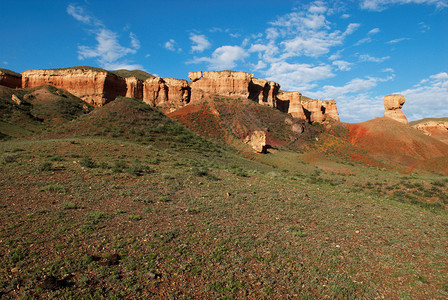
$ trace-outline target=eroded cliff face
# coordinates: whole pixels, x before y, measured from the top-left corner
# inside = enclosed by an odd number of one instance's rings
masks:
[[[22,86],[22,78],[21,74],[16,73],[12,71],[5,69],[0,69],[0,85],[5,86],[11,88],[21,88]]]
[[[427,135],[435,138],[443,142],[448,144],[448,120],[427,120],[429,121],[424,121],[414,125],[411,126],[416,129],[421,131]]]
[[[230,71],[208,72],[197,71],[189,73],[190,82],[184,80],[171,78],[151,77],[143,81],[133,76],[125,78],[104,70],[87,67],[46,70],[33,70],[23,72],[21,78],[21,87],[28,88],[49,85],[66,90],[94,106],[102,106],[120,96],[133,97],[142,100],[149,105],[161,107],[165,111],[173,111],[187,105],[188,103],[212,99],[216,96],[235,98],[250,99],[262,105],[272,107],[289,114],[293,117],[311,122],[323,122],[331,120],[339,121],[339,118],[335,101],[322,101],[318,99],[302,99],[302,95],[298,92],[291,92],[281,91],[277,82],[254,78],[252,73]]]
[[[250,73],[230,71],[208,72],[207,71],[202,73],[202,77],[198,80],[199,74],[198,72],[191,72],[188,77],[196,80],[191,83],[191,102],[199,101],[214,96],[219,96],[249,99],[249,86],[254,74]]]
[[[292,117],[300,119],[307,120],[302,104],[302,95],[298,92],[280,91],[277,95],[277,108],[282,112],[290,114]]]
[[[402,95],[396,94],[392,94],[384,97],[383,102],[384,100],[384,104],[385,110],[384,117],[387,117],[395,120],[401,123],[405,124],[409,124],[407,119],[401,109],[403,106],[405,102],[405,97]]]
[[[26,71],[22,73],[22,88],[30,88],[49,85],[66,90],[90,104],[97,107],[101,106],[113,100],[117,97],[126,95],[126,80],[122,78],[106,71],[101,71],[85,68],[75,68],[71,69],[36,70]]]
[[[138,79],[135,77],[127,77],[129,78],[125,78],[126,84],[126,97],[131,97],[139,99],[143,99],[143,81]]]

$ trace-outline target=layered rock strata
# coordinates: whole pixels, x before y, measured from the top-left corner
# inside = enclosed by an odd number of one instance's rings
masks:
[[[119,96],[125,96],[127,84],[125,79],[109,72],[86,68],[71,68],[67,69],[35,70],[22,72],[22,88],[32,88],[42,86],[49,85],[66,90],[76,96],[88,103],[96,107],[101,106],[113,100]]]
[[[5,69],[0,69],[0,85],[15,89],[16,88],[21,88],[22,86],[22,78],[21,74]]]
[[[395,120],[401,123],[405,124],[409,124],[407,119],[401,109],[402,108],[404,103],[405,103],[405,98],[403,95],[397,94],[392,94],[384,97],[383,102],[384,100],[384,104],[385,110],[384,117],[387,117]]]
[[[436,120],[424,120],[416,124],[412,125],[412,122],[411,125],[412,127],[420,131],[421,131],[427,135],[435,138],[443,142],[448,144],[448,120],[440,120],[434,119]]]
[[[254,74],[252,73],[229,71],[209,72],[205,71],[200,78],[198,72],[190,73],[189,78],[196,79],[190,84],[191,88],[191,101],[194,102],[200,101],[209,97],[218,96],[249,99],[249,86]]]
[[[143,81],[135,77],[127,77],[126,79],[125,77],[126,85],[126,97],[131,97],[139,99],[143,99]]]

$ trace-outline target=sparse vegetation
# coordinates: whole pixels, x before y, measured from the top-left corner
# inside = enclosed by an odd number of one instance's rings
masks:
[[[239,138],[236,132],[231,139],[231,146],[219,147],[138,101],[124,99],[96,111],[96,116],[88,115],[55,128],[59,132],[56,140],[52,131],[35,139],[19,140],[13,139],[0,143],[1,162],[0,239],[0,297],[29,299],[112,298],[135,299],[158,298],[255,298],[289,298],[310,299],[327,297],[336,299],[379,298],[447,298],[447,281],[446,262],[448,182],[446,176],[420,171],[404,175],[379,167],[367,167],[346,157],[337,156],[339,149],[331,138],[300,140],[310,147],[300,152],[293,151],[296,142],[273,149],[266,155],[247,154],[234,139]],[[191,120],[214,136],[213,130],[231,125],[224,122],[217,126],[212,119],[203,120],[200,114]],[[219,114],[234,114],[227,98],[218,98]],[[271,130],[276,138],[286,138],[282,124]],[[269,113],[269,108],[263,107],[257,113],[258,118]],[[244,126],[258,122],[247,119]],[[269,116],[280,120],[284,115]],[[325,130],[316,126],[309,130]]]

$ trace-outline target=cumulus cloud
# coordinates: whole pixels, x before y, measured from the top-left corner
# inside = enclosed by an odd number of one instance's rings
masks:
[[[375,11],[381,11],[386,9],[392,5],[415,4],[421,4],[432,5],[436,6],[436,8],[440,9],[448,7],[448,0],[362,0],[359,6],[363,9]]]
[[[439,118],[448,116],[448,109],[447,105],[448,101],[448,72],[442,72],[434,75],[422,80],[417,84],[412,87],[412,88],[397,92],[405,96],[406,100],[403,110],[410,121],[415,120],[432,117]],[[425,116],[422,113],[422,107],[424,107]]]
[[[289,90],[299,90],[299,91],[311,89],[316,86],[312,82],[329,78],[334,76],[334,73],[332,73],[331,66],[327,65],[322,65],[316,66],[309,64],[290,63],[281,61],[271,64],[269,69],[264,73],[270,76],[267,79],[282,83],[282,89]]]
[[[142,69],[142,65],[130,63],[124,58],[131,54],[135,54],[140,47],[140,42],[135,34],[131,32],[129,33],[130,47],[122,46],[119,41],[119,37],[117,33],[106,28],[104,24],[93,16],[86,13],[83,7],[70,4],[67,8],[67,13],[80,22],[91,27],[90,32],[95,35],[96,45],[90,46],[82,45],[78,46],[78,59],[82,60],[89,59],[96,59],[100,66],[108,70],[123,69]]]
[[[198,35],[193,33],[191,34],[190,35],[190,39],[193,43],[191,50],[193,52],[202,52],[207,49],[210,48],[211,44],[205,35]]]
[[[271,27],[266,30],[267,39],[273,41],[281,38],[280,44],[281,48],[281,59],[303,56],[318,57],[329,52],[331,47],[337,46],[342,44],[345,37],[356,31],[360,24],[356,23],[350,23],[344,31],[338,30],[333,28],[333,24],[327,19],[327,15],[331,11],[326,2],[320,1],[314,1],[309,5],[308,9],[294,12],[285,15],[270,23]]]
[[[195,58],[187,62],[190,63],[200,63],[204,62],[208,63],[209,69],[217,70],[232,69],[236,67],[238,61],[241,61],[248,57],[249,55],[246,50],[239,46],[223,46],[218,48],[212,53],[211,57],[205,57]]]

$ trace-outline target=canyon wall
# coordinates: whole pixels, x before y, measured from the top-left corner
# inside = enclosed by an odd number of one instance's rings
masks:
[[[191,89],[191,101],[194,102],[200,101],[209,97],[219,96],[237,98],[242,98],[246,99],[249,98],[249,86],[254,74],[252,73],[229,71],[210,72],[204,71],[199,78],[200,72],[193,72],[189,73],[189,77],[192,81],[190,85]]]
[[[22,88],[32,88],[47,85],[51,85],[57,88],[64,89],[88,103],[96,107],[101,106],[113,100],[119,96],[125,96],[127,84],[125,79],[106,71],[80,67],[80,68],[57,69],[45,70],[33,70],[22,72]]]
[[[12,71],[7,69],[0,69],[0,85],[15,89],[16,88],[21,88],[22,86],[22,78],[21,74]]]
[[[15,87],[31,88],[48,85],[66,90],[90,104],[97,107],[102,106],[120,96],[133,97],[142,100],[149,105],[159,107],[165,111],[173,111],[182,107],[191,102],[196,102],[219,97],[250,99],[260,104],[277,109],[294,117],[312,122],[325,122],[331,120],[339,121],[335,100],[325,101],[303,97],[299,92],[291,92],[281,91],[278,82],[255,78],[253,73],[231,71],[205,72],[200,71],[188,73],[191,81],[171,78],[151,77],[144,81],[133,76],[125,78],[102,69],[87,67],[73,67],[73,68],[26,71],[20,74],[0,69],[0,85],[5,85],[9,87]]]

